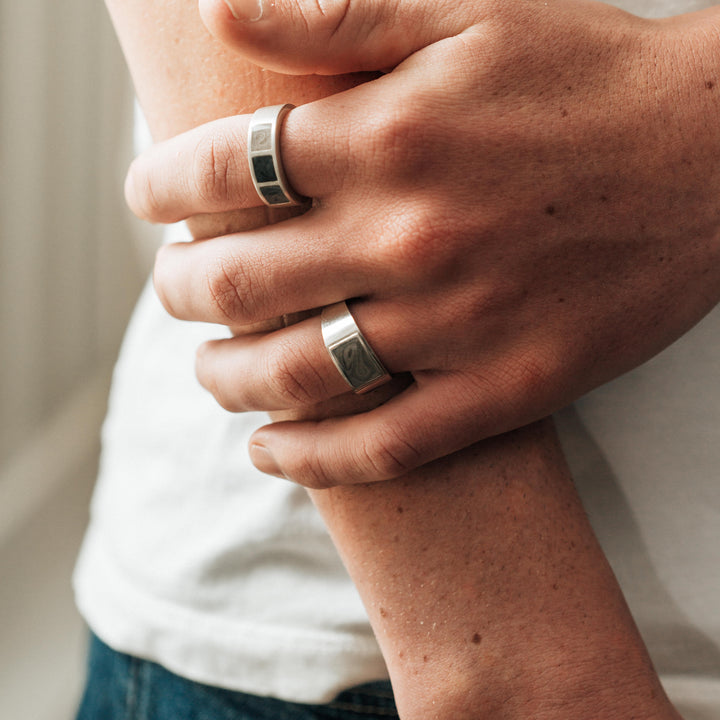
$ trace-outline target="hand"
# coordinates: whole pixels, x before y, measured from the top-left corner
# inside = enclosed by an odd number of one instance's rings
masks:
[[[718,79],[710,68],[717,32],[710,16],[648,22],[601,4],[576,1],[327,3],[276,0],[256,23],[236,20],[221,0],[206,0],[200,9],[212,32],[274,70],[327,73],[395,68],[389,73],[351,90],[292,110],[283,127],[283,161],[293,187],[316,201],[309,213],[262,230],[165,248],[158,256],[154,280],[166,308],[177,317],[240,326],[348,299],[359,326],[391,373],[411,372],[414,382],[393,399],[368,412],[316,422],[283,422],[260,429],[251,442],[251,456],[260,468],[313,487],[387,479],[479,440],[540,418],[657,353],[698,321],[720,298]],[[246,171],[246,116],[212,122],[155,147],[135,162],[128,177],[127,198],[138,215],[159,222],[260,204]],[[281,410],[321,402],[348,391],[323,346],[318,317],[281,330],[209,343],[198,352],[199,378],[229,410]]]

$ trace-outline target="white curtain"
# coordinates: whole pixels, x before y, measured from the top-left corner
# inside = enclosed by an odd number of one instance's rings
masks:
[[[84,631],[73,605],[69,578],[86,518],[89,491],[93,480],[110,368],[145,271],[138,265],[136,247],[140,227],[125,208],[122,193],[123,175],[131,156],[132,95],[121,55],[101,0],[0,0],[0,578],[0,718],[71,719],[82,679]]]
[[[131,153],[132,98],[124,64],[101,0],[0,0],[0,470],[26,445],[114,355],[142,276],[133,252],[133,227],[122,199],[122,178]]]

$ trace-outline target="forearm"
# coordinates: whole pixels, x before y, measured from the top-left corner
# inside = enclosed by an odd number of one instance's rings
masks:
[[[313,493],[365,602],[387,662],[403,718],[423,718],[549,718],[677,718],[667,702],[615,580],[594,537],[569,476],[550,421],[544,422],[479,444],[401,479],[369,486],[337,488]]]
[[[594,717],[622,718],[626,716],[671,716],[618,590],[588,527],[549,426],[540,425],[482,444],[392,482],[311,493],[365,601],[389,667],[403,718],[558,717],[591,709]],[[290,78],[266,73],[225,52],[203,29],[192,2],[126,2],[109,2],[132,71],[140,99],[156,140],[168,137],[208,120],[280,102],[301,103],[351,84],[353,79]],[[197,238],[247,229],[274,219],[263,208],[215,217],[194,218],[190,225]]]

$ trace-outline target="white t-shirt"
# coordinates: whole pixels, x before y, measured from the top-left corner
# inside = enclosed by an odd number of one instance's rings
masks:
[[[115,649],[154,660],[185,677],[223,687],[302,702],[324,702],[348,686],[387,676],[385,667],[359,598],[303,488],[259,473],[247,460],[247,437],[267,419],[262,414],[228,414],[198,385],[194,375],[194,353],[200,342],[223,334],[217,326],[186,323],[168,317],[149,285],[140,299],[116,368],[109,412],[103,432],[103,454],[89,527],[75,574],[76,602],[91,628]],[[557,417],[562,440],[588,514],[615,570],[666,686],[688,720],[720,719],[720,344],[720,308],[716,308],[699,326],[651,362],[587,396]],[[669,15],[690,8],[686,2],[624,4],[639,14]]]
[[[100,474],[91,509],[91,521],[75,573],[76,598],[81,612],[94,632],[113,648],[157,661],[178,674],[204,683],[302,702],[325,702],[347,686],[386,676],[386,670],[360,599],[303,487],[259,473],[248,460],[247,445],[250,434],[269,419],[261,413],[229,414],[198,384],[194,374],[195,349],[203,340],[223,336],[222,327],[181,322],[168,317],[149,284],[141,297],[116,366],[108,416],[104,428]]]

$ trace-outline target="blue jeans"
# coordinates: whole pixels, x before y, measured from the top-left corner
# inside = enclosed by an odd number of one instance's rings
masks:
[[[225,690],[183,679],[154,663],[114,651],[93,635],[91,641],[88,664],[88,680],[76,720],[391,720],[398,717],[389,682],[374,682],[344,691],[331,702],[323,705],[308,705]]]

